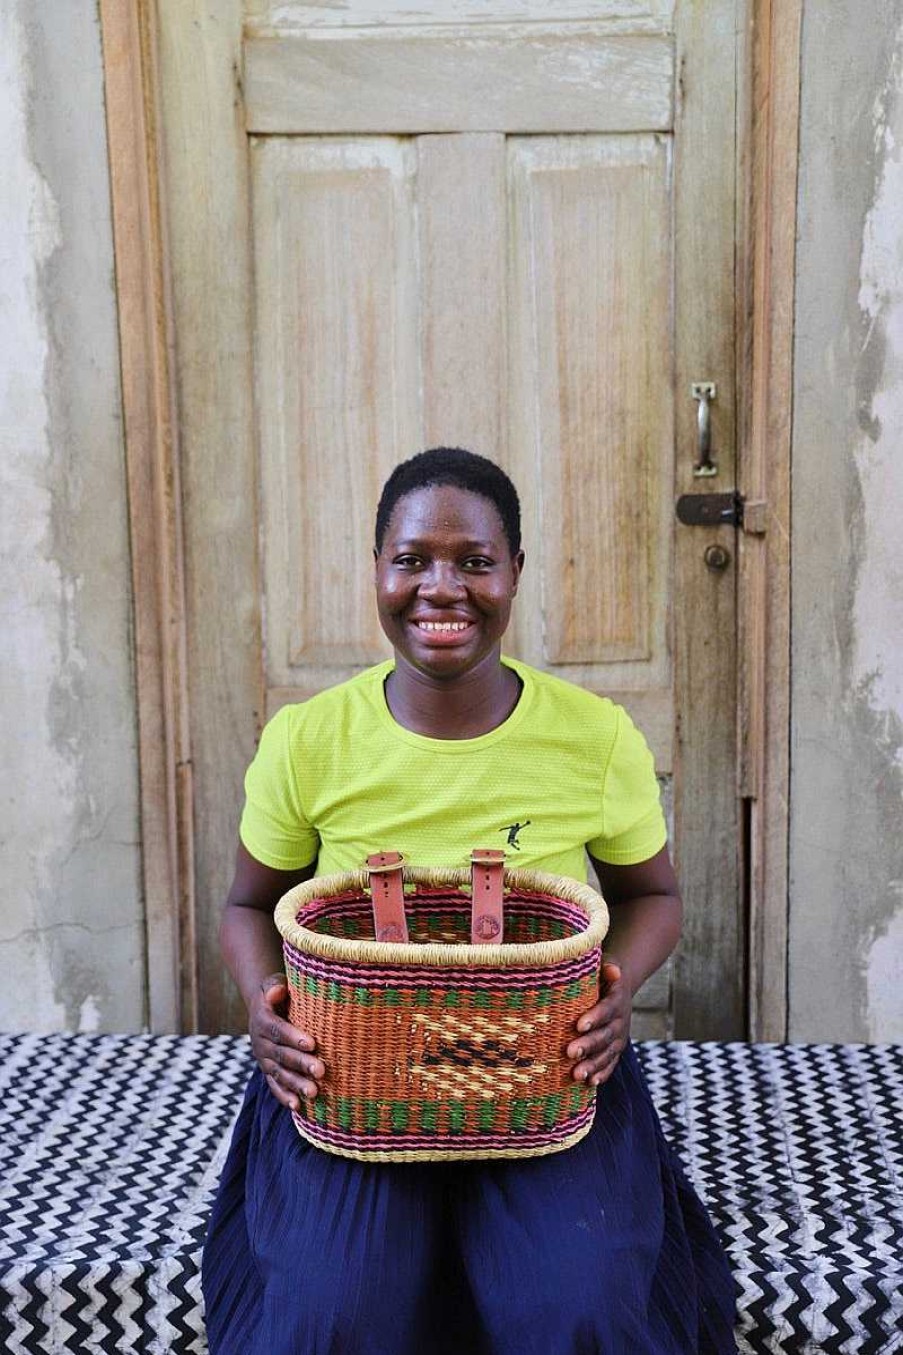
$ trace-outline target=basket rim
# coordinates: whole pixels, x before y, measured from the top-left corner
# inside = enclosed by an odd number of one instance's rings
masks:
[[[569,878],[525,868],[503,868],[503,887],[550,895],[577,906],[588,919],[589,927],[573,936],[536,942],[501,944],[383,942],[372,939],[352,939],[315,932],[297,921],[298,910],[314,899],[323,899],[355,889],[365,894],[370,876],[365,868],[310,879],[294,887],[281,898],[274,911],[274,921],[284,940],[298,951],[331,960],[356,963],[445,968],[456,967],[495,968],[548,966],[578,957],[600,945],[609,928],[609,910],[603,897],[589,886]],[[470,884],[470,868],[426,868],[403,866],[404,884],[459,887]]]

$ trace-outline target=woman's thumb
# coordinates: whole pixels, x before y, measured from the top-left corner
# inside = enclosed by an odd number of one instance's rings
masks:
[[[260,986],[262,993],[269,1002],[280,1001],[287,993],[287,981],[285,975],[276,973],[269,976],[262,980]]]

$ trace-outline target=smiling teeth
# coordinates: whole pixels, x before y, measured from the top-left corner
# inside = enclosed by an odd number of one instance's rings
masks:
[[[420,621],[416,624],[422,629],[435,632],[459,632],[468,628],[469,623],[463,622],[441,622]]]

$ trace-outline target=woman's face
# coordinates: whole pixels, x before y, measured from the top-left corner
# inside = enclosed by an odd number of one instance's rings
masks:
[[[507,627],[523,561],[522,551],[513,557],[495,504],[478,494],[452,486],[434,486],[413,491],[398,501],[390,518],[375,569],[377,604],[381,625],[399,657],[424,674],[443,679],[463,676],[500,649],[500,640]]]

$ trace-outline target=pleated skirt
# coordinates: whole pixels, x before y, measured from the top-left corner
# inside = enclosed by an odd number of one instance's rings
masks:
[[[468,1163],[365,1164],[328,1155],[300,1137],[287,1111],[272,1098],[259,1071],[250,1080],[211,1217],[203,1259],[203,1287],[210,1355],[734,1355],[735,1286],[724,1253],[705,1210],[664,1137],[634,1051],[628,1047],[599,1096],[593,1130],[574,1148],[542,1158]]]

